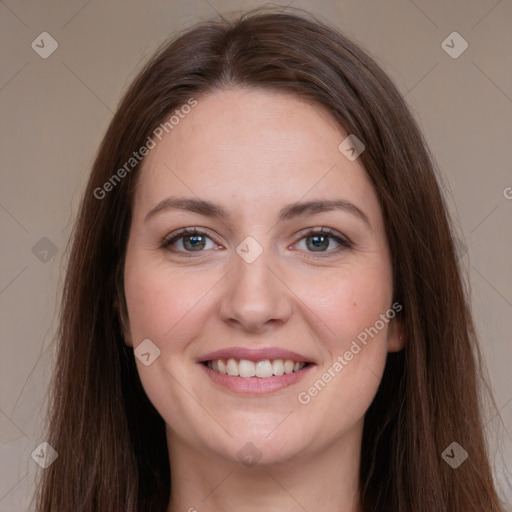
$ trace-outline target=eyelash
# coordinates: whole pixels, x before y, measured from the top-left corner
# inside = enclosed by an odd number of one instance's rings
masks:
[[[328,257],[341,252],[344,250],[353,248],[353,244],[348,239],[341,236],[332,229],[323,227],[319,229],[311,229],[299,234],[300,238],[299,241],[314,235],[330,235],[329,237],[341,245],[334,250],[323,252],[307,251],[314,256],[305,256],[308,258],[318,258],[318,254],[321,257]],[[174,253],[177,253],[187,258],[192,258],[197,256],[193,253],[200,253],[205,251],[185,251],[170,249],[171,245],[182,238],[188,235],[196,235],[205,236],[218,244],[215,239],[207,233],[196,228],[185,228],[183,229],[165,236],[160,242],[160,249],[166,249]]]

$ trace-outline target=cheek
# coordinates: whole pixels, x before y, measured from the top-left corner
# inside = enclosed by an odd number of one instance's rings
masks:
[[[125,290],[131,331],[135,344],[145,338],[155,339],[155,343],[164,345],[167,339],[182,328],[187,322],[187,316],[194,310],[211,287],[210,283],[205,280],[194,279],[194,275],[182,275],[174,273],[165,272],[163,268],[156,267],[150,263],[142,261],[138,262],[134,259],[126,268],[125,275]]]
[[[342,269],[322,280],[308,281],[307,305],[316,317],[317,335],[330,356],[323,361],[323,372],[318,383],[318,375],[310,382],[305,390],[319,408],[327,406],[333,415],[346,419],[338,424],[339,428],[347,422],[354,422],[363,415],[370,404],[377,390],[387,357],[387,333],[389,326],[389,310],[392,300],[391,269],[384,263],[376,263],[375,265],[353,266]],[[383,322],[381,314],[388,320]]]
[[[376,275],[369,274],[364,278],[352,278],[340,279],[338,285],[328,294],[313,294],[311,309],[322,319],[323,345],[329,354],[329,358],[323,362],[322,372],[307,380],[301,390],[303,394],[298,397],[301,404],[306,404],[304,411],[316,411],[304,416],[305,427],[313,432],[317,428],[316,417],[329,416],[330,420],[324,422],[322,429],[326,437],[336,437],[361,420],[372,402],[378,389],[387,359],[387,332],[389,324],[379,319],[391,308],[392,288],[375,281]]]
[[[160,349],[160,354],[150,366],[145,366],[136,358],[137,369],[145,392],[162,417],[171,419],[175,414],[187,416],[182,408],[179,385],[174,385],[176,379],[182,382],[186,376],[181,360],[191,342],[196,337],[202,323],[190,320],[201,311],[201,301],[212,285],[205,282],[195,283],[193,275],[187,276],[165,272],[162,266],[156,266],[142,257],[135,256],[127,257],[125,269],[125,291],[132,339],[135,349],[144,339],[149,339]],[[177,367],[175,362],[181,362]],[[189,285],[194,281],[194,286]]]
[[[301,292],[303,297],[307,297],[307,305],[322,322],[322,331],[326,333],[329,341],[330,349],[336,352],[341,350],[367,328],[373,325],[390,307],[392,298],[392,289],[390,273],[382,264],[372,268],[368,266],[360,270],[352,268],[332,273],[319,280],[303,281],[307,287]]]

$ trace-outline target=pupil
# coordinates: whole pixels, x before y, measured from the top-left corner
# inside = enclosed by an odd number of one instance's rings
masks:
[[[328,246],[328,237],[327,237],[323,235],[316,235],[309,238],[314,242],[312,242],[314,248],[319,248],[326,249]]]
[[[200,240],[203,238],[201,235],[189,235],[185,237],[185,246],[187,245],[187,241],[190,245],[190,246],[193,250],[204,247],[204,240]]]

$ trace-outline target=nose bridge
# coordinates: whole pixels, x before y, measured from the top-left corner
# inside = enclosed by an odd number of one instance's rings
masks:
[[[249,330],[257,330],[263,328],[271,321],[284,322],[289,315],[291,310],[290,297],[286,288],[277,276],[279,275],[277,260],[270,248],[265,248],[252,237],[247,237],[236,247],[236,254],[233,254],[233,266],[228,278],[228,291],[224,294],[221,310],[222,318],[226,321],[239,323]]]

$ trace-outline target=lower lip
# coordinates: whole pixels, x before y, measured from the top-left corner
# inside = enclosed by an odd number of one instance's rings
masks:
[[[309,371],[315,365],[309,364],[299,371],[288,374],[284,374],[281,376],[274,376],[266,378],[252,377],[248,378],[219,373],[210,369],[204,364],[200,363],[200,365],[207,374],[210,379],[215,383],[236,393],[254,395],[267,394],[275,392],[299,382]]]

